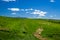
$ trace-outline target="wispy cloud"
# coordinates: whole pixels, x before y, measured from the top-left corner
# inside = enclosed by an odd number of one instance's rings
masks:
[[[8,10],[15,11],[20,11],[20,9],[18,8],[8,8]]]
[[[30,12],[25,12],[28,13]]]
[[[25,9],[20,9],[21,11],[25,11]]]
[[[33,14],[33,18],[34,17],[38,18],[36,17],[40,18],[46,16],[47,12],[35,9],[29,8],[30,9],[25,9],[13,8],[9,8],[7,9],[13,12],[12,14],[14,14],[15,16],[16,12],[19,12],[26,14],[25,13],[28,15],[29,13],[29,15]],[[20,13],[18,13],[18,14],[19,14]],[[37,17],[37,15],[38,15],[38,16]]]
[[[31,11],[35,9],[30,8],[28,9],[25,9],[25,11]]]
[[[17,13],[12,13],[14,15]]]
[[[51,18],[55,16],[51,15],[50,15]]]
[[[14,2],[17,0],[1,0],[7,2],[12,2],[10,1]]]
[[[21,11],[32,14],[41,16],[45,16],[47,12],[46,12],[39,10],[31,8],[27,9],[20,9],[20,11]]]
[[[58,16],[56,15],[50,15],[51,18]]]
[[[28,10],[32,10],[31,11],[35,9],[31,8]]]
[[[45,16],[47,12],[46,12],[39,10],[35,10],[30,14],[33,14],[41,16]]]
[[[50,0],[50,2],[55,2],[55,0]]]

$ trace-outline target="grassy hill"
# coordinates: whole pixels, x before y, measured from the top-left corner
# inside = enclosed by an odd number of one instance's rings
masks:
[[[47,40],[60,40],[60,20],[55,20],[41,19],[33,19],[21,18],[17,18],[5,17],[1,17],[0,15],[0,40],[40,40],[40,39],[34,36],[35,31],[39,28],[43,29],[42,34],[41,32],[41,36],[44,38],[47,38]]]

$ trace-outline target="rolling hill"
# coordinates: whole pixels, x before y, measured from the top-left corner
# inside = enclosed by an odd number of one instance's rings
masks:
[[[56,20],[44,19],[35,19],[21,18],[14,18],[8,17],[0,16],[0,40],[60,40],[60,20]]]

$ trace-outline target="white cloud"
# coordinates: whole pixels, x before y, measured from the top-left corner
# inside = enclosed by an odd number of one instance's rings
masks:
[[[40,16],[45,16],[47,12],[42,11],[38,10],[36,10],[30,14],[35,14],[36,16],[36,14]]]
[[[40,16],[38,17],[46,16],[46,13],[48,13],[40,10],[29,8],[31,9],[25,9],[13,8],[8,8],[8,10],[15,12],[11,14],[17,14],[15,13],[19,11],[23,13],[35,14],[33,15],[39,15],[36,17]]]
[[[12,13],[14,15],[17,13]]]
[[[28,13],[30,12],[25,12]]]
[[[25,9],[25,11],[30,11],[35,10],[31,8],[29,9]]]
[[[15,11],[19,11],[19,10],[24,12],[25,11],[26,12],[35,10],[31,8],[29,9],[25,9],[13,8],[8,8],[8,10]]]
[[[54,16],[50,15],[51,18]]]
[[[10,1],[14,2],[17,0],[1,0],[7,2],[12,2]]]
[[[8,8],[8,10],[15,11],[20,11],[20,9],[18,8]]]
[[[22,11],[26,11],[24,9],[20,9]]]
[[[31,11],[35,9],[30,8],[29,10],[31,10]]]
[[[33,10],[35,11],[38,12],[36,11],[40,12],[40,10],[35,10],[37,9]]]
[[[50,2],[56,2],[54,0],[50,0]]]
[[[25,9],[25,11],[28,11],[28,9]]]
[[[50,15],[51,19],[52,18],[56,17],[56,15]]]

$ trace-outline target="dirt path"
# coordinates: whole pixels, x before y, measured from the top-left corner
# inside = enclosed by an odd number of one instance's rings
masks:
[[[41,35],[41,33],[43,30],[44,29],[38,28],[34,34],[35,37],[41,40],[47,40],[47,38],[43,38]]]

